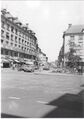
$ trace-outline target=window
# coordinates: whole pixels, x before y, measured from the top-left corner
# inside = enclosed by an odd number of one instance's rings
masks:
[[[17,35],[18,34],[18,30],[16,28],[15,30],[15,34]]]
[[[22,38],[22,45],[24,41]]]
[[[19,38],[19,45],[21,41],[21,38]]]
[[[30,46],[31,48],[31,44],[30,42]]]
[[[7,29],[9,32],[10,28],[10,25],[8,23],[7,25]]]
[[[9,33],[7,31],[6,35],[6,39],[10,40],[9,39]]]
[[[11,39],[13,42],[13,35],[11,33]]]
[[[74,40],[74,35],[71,35],[70,38],[70,40]]]
[[[79,40],[83,40],[83,35],[79,35]]]
[[[5,24],[3,20],[1,26],[2,24],[2,28],[5,28]]]
[[[22,49],[23,51],[23,46]]]
[[[19,47],[20,49],[20,44]]]
[[[15,36],[15,42],[17,42],[17,36]]]
[[[17,47],[17,44],[15,44],[15,47]]]
[[[1,30],[1,37],[4,37],[4,32],[5,31]]]
[[[5,54],[6,52],[6,55],[8,55],[8,51],[6,50]]]
[[[25,42],[25,47],[26,45],[26,40]]]
[[[11,26],[11,32],[15,33],[14,32],[14,28],[15,27]]]
[[[83,43],[83,40],[79,40],[78,43]]]
[[[3,44],[3,39],[1,39],[1,43]]]
[[[13,46],[13,43],[11,43],[11,46]]]
[[[19,36],[21,36],[21,32],[19,30]]]
[[[6,42],[7,46],[9,42],[7,40]]]

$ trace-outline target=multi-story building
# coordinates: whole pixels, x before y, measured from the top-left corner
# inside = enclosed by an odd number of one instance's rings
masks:
[[[38,47],[38,64],[40,65],[44,65],[48,62],[48,58],[45,53],[42,52],[41,48]]]
[[[64,49],[64,53],[65,55],[68,51],[69,53],[70,48],[71,48],[75,49],[76,53],[74,53],[80,57],[82,61],[81,61],[84,65],[84,25],[75,25],[69,24],[69,25],[68,29],[64,32],[63,37]],[[67,61],[66,57],[64,57],[64,63],[68,62]]]
[[[37,47],[36,49],[37,43],[37,39],[34,32],[31,30],[29,30],[28,25],[29,24],[24,25],[17,19],[19,18],[14,18],[11,14],[4,9],[0,12],[2,12],[1,17],[1,56],[12,58],[16,58],[26,60],[30,59],[31,60],[35,60],[37,55],[36,56],[37,52]]]
[[[47,55],[42,52],[39,54],[40,64],[45,65],[47,63],[48,59],[49,58],[45,56]]]

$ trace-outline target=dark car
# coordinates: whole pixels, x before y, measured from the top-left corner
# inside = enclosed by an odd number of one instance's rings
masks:
[[[49,66],[45,65],[47,66],[43,66],[43,70],[49,70]]]

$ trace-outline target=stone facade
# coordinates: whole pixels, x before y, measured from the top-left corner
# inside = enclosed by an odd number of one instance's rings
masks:
[[[37,43],[37,39],[34,32],[33,31],[29,29],[27,24],[25,25],[22,24],[18,19],[19,18],[14,18],[10,13],[5,10],[0,11],[2,12],[1,17],[1,56],[5,56],[4,57],[6,56],[12,58],[19,58],[27,60],[36,60],[37,54],[37,47],[36,49]]]

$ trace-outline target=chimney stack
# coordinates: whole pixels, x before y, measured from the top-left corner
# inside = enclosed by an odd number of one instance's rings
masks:
[[[68,24],[68,28],[70,28],[72,25],[73,24]]]

